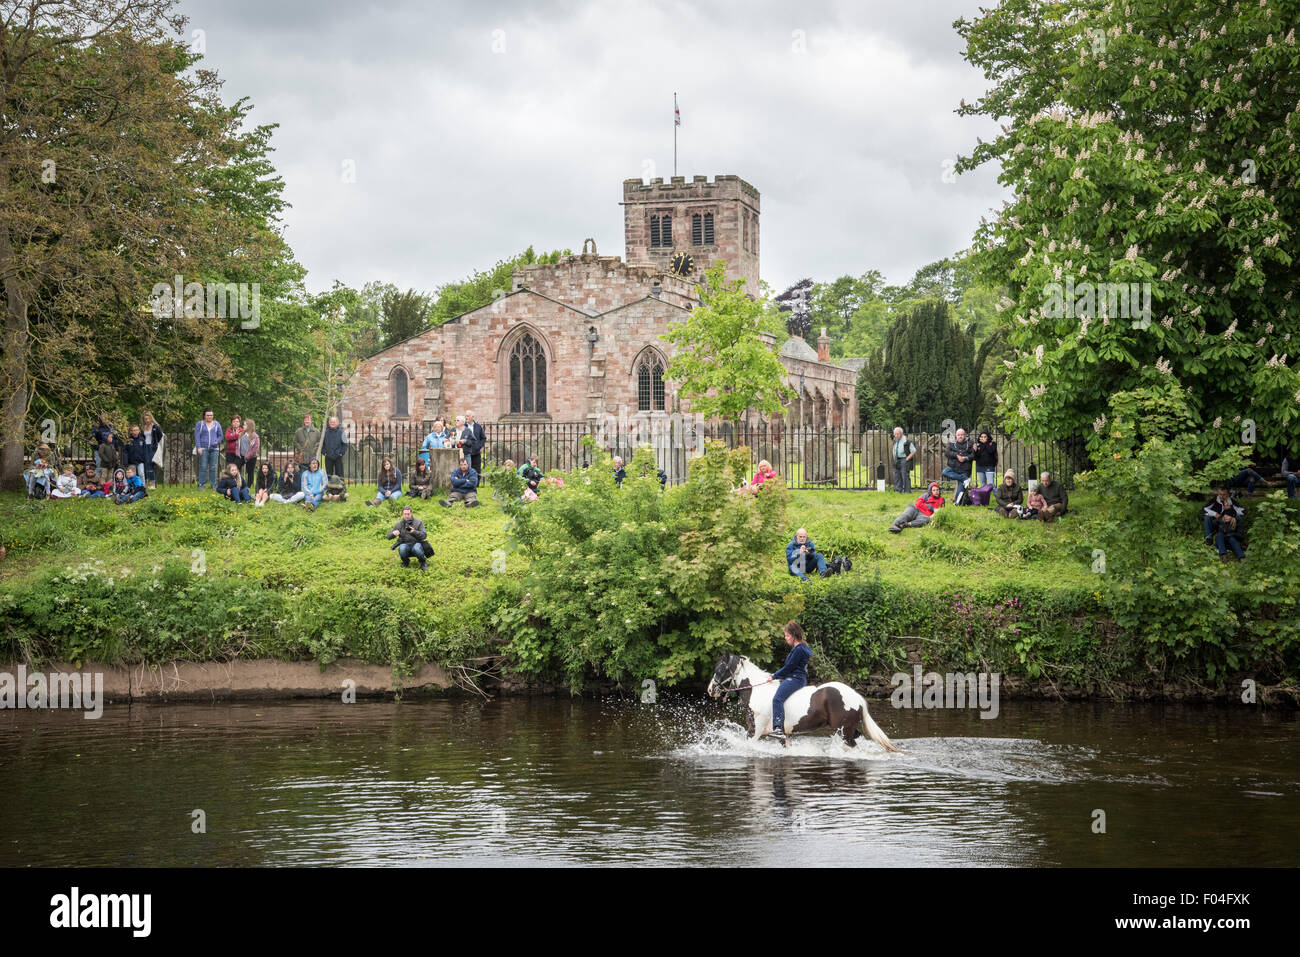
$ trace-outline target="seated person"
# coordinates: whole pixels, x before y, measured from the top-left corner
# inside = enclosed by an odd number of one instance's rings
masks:
[[[134,466],[128,466],[126,470],[126,477],[130,496],[129,501],[133,502],[142,499],[147,496],[147,488],[143,473],[143,468],[138,469]]]
[[[54,489],[57,479],[57,474],[53,468],[49,466],[43,458],[38,457],[33,460],[32,466],[23,472],[29,498],[48,499]]]
[[[412,496],[422,499],[428,499],[432,493],[432,473],[425,458],[419,458],[409,481],[409,491]]]
[[[404,567],[409,567],[412,555],[416,556],[421,571],[427,571],[427,558],[434,554],[432,547],[427,543],[427,532],[421,520],[414,517],[410,505],[405,505],[402,510],[401,516],[387,537],[391,538],[398,537],[398,542],[394,544]]]
[[[70,464],[65,464],[61,473],[57,478],[55,487],[50,492],[51,498],[67,499],[79,497],[80,493],[75,475]]]
[[[945,502],[940,493],[939,483],[933,481],[929,483],[927,492],[918,497],[914,503],[906,507],[904,511],[889,527],[890,533],[900,533],[904,527],[922,527],[930,522],[932,516],[937,509],[944,506]]]
[[[758,469],[749,487],[756,491],[769,481],[778,478],[777,474],[768,460],[764,459],[758,463]]]
[[[453,502],[464,501],[466,508],[477,507],[478,503],[476,493],[478,482],[478,476],[465,457],[461,457],[459,467],[451,472],[450,479],[451,491],[446,499],[440,500],[440,504],[444,507],[450,507]]]
[[[257,467],[253,492],[253,501],[256,506],[262,506],[272,495],[278,491],[278,477],[276,473],[271,467],[268,461],[262,461]]]
[[[347,502],[346,484],[341,474],[329,475],[327,472],[323,501],[334,502]]]
[[[941,478],[955,480],[954,504],[963,504],[963,493],[970,477],[974,451],[974,445],[968,437],[964,429],[957,429],[953,439],[947,443],[946,450],[947,465],[941,473]]]
[[[1227,482],[1228,489],[1241,488],[1245,487],[1247,495],[1253,495],[1257,484],[1271,487],[1276,484],[1265,479],[1255,469],[1255,462],[1249,461],[1246,468],[1240,471]]]
[[[301,472],[301,485],[304,507],[313,512],[322,503],[325,489],[326,475],[320,468],[318,459],[312,458],[307,469]]]
[[[305,496],[301,483],[301,472],[294,461],[290,458],[278,480],[278,490],[273,491],[268,495],[268,500],[283,504],[291,504],[303,501]]]
[[[802,580],[808,580],[807,573],[815,567],[821,577],[827,577],[827,566],[824,556],[816,550],[815,544],[809,537],[806,529],[800,528],[793,539],[788,543],[786,549],[787,567],[791,575],[796,575]]]
[[[390,458],[386,457],[382,460],[377,482],[377,493],[374,499],[370,500],[367,504],[372,505],[378,505],[385,501],[399,499],[402,495],[402,475],[399,469],[395,466]]]
[[[217,483],[215,490],[219,494],[237,503],[243,503],[251,501],[252,497],[246,485],[238,464],[230,463],[226,467]]]
[[[1038,491],[1042,498],[1044,505],[1039,512],[1039,517],[1045,522],[1050,522],[1068,512],[1068,496],[1064,486],[1054,480],[1051,472],[1043,471]]]
[[[1004,474],[1002,483],[995,488],[995,509],[997,514],[1005,518],[1013,519],[1019,517],[1019,506],[1023,504],[1024,492],[1016,480],[1014,470],[1008,469]]]
[[[1046,503],[1041,491],[1041,486],[1036,486],[1027,493],[1026,506],[1020,510],[1020,518],[1025,520],[1032,519],[1037,519],[1042,509],[1046,508]]]
[[[87,466],[83,474],[80,486],[81,488],[81,497],[104,498],[105,494],[93,466]]]
[[[1295,498],[1300,482],[1300,454],[1290,452],[1283,456],[1281,463],[1281,476],[1286,485],[1286,494],[1288,498]]]
[[[613,477],[619,489],[626,477],[626,471],[622,457],[615,456],[613,460]]]
[[[1244,559],[1244,549],[1242,541],[1245,510],[1234,502],[1227,487],[1221,487],[1214,498],[1203,508],[1203,527],[1206,545],[1213,543],[1222,561],[1228,559],[1228,549],[1239,560]]]
[[[532,491],[535,495],[539,493],[541,482],[545,477],[538,464],[538,459],[534,454],[518,470],[518,475],[525,480],[527,488]]]

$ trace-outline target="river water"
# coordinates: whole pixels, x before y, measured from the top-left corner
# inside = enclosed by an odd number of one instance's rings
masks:
[[[710,702],[509,698],[486,702],[446,698],[345,703],[320,701],[109,706],[97,721],[66,711],[0,711],[0,865],[579,865],[1121,865],[1295,866],[1300,860],[1300,752],[1295,713],[1239,708],[1004,701],[996,720],[981,720],[976,711],[895,710],[877,701],[872,714],[905,753],[890,755],[868,742],[850,751],[831,738],[800,738],[789,748],[746,741],[737,707]]]

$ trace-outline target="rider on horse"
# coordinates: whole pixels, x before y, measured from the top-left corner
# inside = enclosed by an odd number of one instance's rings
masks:
[[[806,666],[812,655],[811,651],[804,639],[802,627],[796,621],[789,621],[784,630],[784,637],[791,650],[783,667],[772,675],[772,680],[782,680],[772,701],[772,729],[769,736],[784,739],[784,702],[793,694],[807,684]]]

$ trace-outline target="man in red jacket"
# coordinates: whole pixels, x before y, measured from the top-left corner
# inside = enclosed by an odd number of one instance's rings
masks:
[[[893,533],[901,533],[903,527],[922,527],[929,522],[936,509],[942,507],[945,503],[940,493],[940,488],[938,482],[931,482],[927,492],[918,498],[914,504],[908,506],[900,516],[894,520],[888,530]]]

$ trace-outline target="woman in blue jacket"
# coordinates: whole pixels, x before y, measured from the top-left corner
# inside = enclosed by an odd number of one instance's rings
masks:
[[[774,696],[772,706],[772,729],[768,736],[781,739],[785,739],[784,722],[784,702],[792,695],[807,684],[806,667],[812,653],[804,638],[802,627],[797,622],[789,621],[784,630],[784,637],[791,650],[783,667],[772,675],[772,679],[781,681]]]
[[[314,511],[321,503],[324,494],[326,479],[326,475],[319,467],[319,460],[314,458],[310,460],[308,469],[301,473],[301,488],[303,495],[303,505],[310,511]]]

